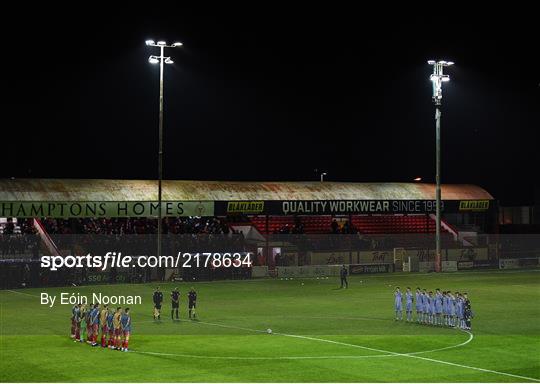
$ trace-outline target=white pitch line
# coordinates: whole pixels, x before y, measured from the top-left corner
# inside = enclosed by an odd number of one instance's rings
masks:
[[[464,330],[460,329],[460,331],[462,331],[468,334],[469,338],[464,342],[456,345],[444,347],[436,349],[425,351],[407,353],[407,355],[416,355],[425,353],[429,353],[441,351],[450,349],[457,348],[464,346],[471,342],[473,340],[474,336],[472,333],[467,330]]]
[[[449,349],[458,348],[463,346],[469,343],[473,340],[474,336],[472,333],[466,330],[459,329],[459,330],[468,334],[469,336],[467,340],[459,344],[444,347],[431,350],[399,354],[400,355],[416,355],[426,353],[436,352]],[[219,327],[235,329],[248,331],[260,333],[267,333],[267,331],[235,326],[199,321],[195,321],[197,323],[215,326]],[[278,335],[292,337],[296,337],[303,338],[308,336],[302,336],[279,333],[272,333]],[[357,347],[367,349],[369,350],[369,347],[364,347],[359,345],[353,344],[343,343],[344,345]],[[389,355],[391,352],[373,349],[371,350],[378,352],[383,352]],[[339,342],[335,342],[331,340],[321,339],[317,339],[318,341],[325,340],[328,342],[342,344]],[[184,320],[180,320],[183,321],[188,322],[190,321]]]
[[[23,292],[21,292],[13,290],[7,290],[5,291],[17,294],[29,296],[34,297],[41,297],[38,295],[34,295]]]
[[[489,373],[502,375],[511,377],[516,378],[528,380],[536,382],[540,382],[540,379],[524,376],[512,374],[504,372],[487,369],[460,364],[444,361],[420,356],[416,356],[406,355],[406,356],[423,360],[428,361],[459,367],[485,372]]]
[[[196,355],[180,354],[168,353],[150,352],[131,350],[132,353],[145,354],[161,356],[169,356],[193,358],[206,359],[233,360],[297,360],[320,359],[318,360],[327,359],[329,360],[334,359],[360,359],[364,358],[387,357],[391,357],[393,356],[388,354],[380,355],[353,355],[331,356],[277,356],[267,357],[263,356],[259,357],[255,356],[248,356],[244,357],[238,356],[210,356]]]
[[[418,355],[418,354],[435,352],[460,347],[465,345],[472,341],[474,337],[473,334],[465,330],[460,330],[469,334],[469,338],[465,341],[459,344],[440,348],[431,350],[407,353],[399,353],[386,351],[354,344],[345,343],[336,341],[305,336],[280,333],[272,333],[275,335],[305,339],[353,347],[369,350],[385,354],[383,355],[349,356],[325,357],[283,357],[288,359],[299,358],[347,358],[383,357]],[[222,324],[199,321],[196,321],[195,323],[208,325],[225,328],[234,329],[266,334],[267,331],[248,328]],[[209,358],[218,358],[227,359],[228,357],[221,357],[217,356]],[[146,352],[136,351],[139,353],[145,353],[156,354],[153,352]],[[256,359],[273,359],[271,358],[266,358],[262,357]],[[240,357],[230,357],[236,359],[243,359]],[[191,322],[187,320],[179,320],[183,322]],[[176,356],[176,354],[172,354],[171,355]]]

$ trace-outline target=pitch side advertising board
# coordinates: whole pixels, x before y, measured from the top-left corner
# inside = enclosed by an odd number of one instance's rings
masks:
[[[383,263],[385,264],[369,264],[349,265],[349,274],[365,274],[380,273],[384,273],[393,272],[393,264]]]

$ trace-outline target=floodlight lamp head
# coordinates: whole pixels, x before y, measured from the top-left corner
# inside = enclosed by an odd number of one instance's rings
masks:
[[[149,46],[155,45],[155,44],[154,40],[146,40],[145,43],[148,47]]]

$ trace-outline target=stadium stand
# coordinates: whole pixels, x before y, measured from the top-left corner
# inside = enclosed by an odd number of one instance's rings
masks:
[[[395,248],[417,249],[424,261],[433,257],[435,224],[434,217],[434,185],[418,183],[264,182],[172,181],[166,179],[163,183],[163,250],[165,254],[180,250],[185,252],[230,251],[249,252],[256,256],[254,265],[266,267],[272,272],[276,266],[301,266],[341,262],[340,255],[346,254],[344,261],[352,263],[361,252],[368,252],[375,262],[381,262],[380,254],[392,255]],[[63,255],[107,252],[113,250],[129,254],[155,254],[157,242],[157,182],[150,180],[116,180],[0,179],[0,228],[2,260],[9,268],[5,273],[6,278],[12,273],[21,273],[21,259],[38,260],[38,254],[58,254]],[[492,196],[480,187],[469,185],[442,185],[443,207],[442,247],[449,249],[465,246],[464,238],[475,238],[477,233],[493,231],[497,206]],[[70,276],[32,269],[32,279],[46,285],[60,284],[68,279],[78,282],[88,280],[84,275]],[[185,278],[230,278],[231,274],[212,271],[191,271],[195,274]],[[163,277],[129,270],[126,276],[132,282]],[[460,231],[457,226],[471,221],[478,225],[476,231]],[[19,240],[27,234],[35,234],[32,240]],[[41,242],[37,252],[36,239]]]
[[[155,234],[157,231],[157,222],[155,219],[143,218],[103,218],[65,219],[45,218],[41,221],[49,234],[94,234],[109,235],[124,234],[128,235],[135,234]],[[226,223],[222,223],[218,218],[196,217],[168,218],[163,218],[163,234],[227,234],[232,231]]]

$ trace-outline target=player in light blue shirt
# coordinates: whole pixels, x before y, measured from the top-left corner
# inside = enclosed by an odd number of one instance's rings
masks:
[[[405,294],[406,314],[406,321],[408,322],[412,322],[412,313],[413,301],[414,301],[410,286],[409,288],[408,286]]]
[[[402,320],[402,294],[399,287],[396,287],[395,294],[394,292],[395,300],[395,307],[396,319],[394,320]]]
[[[443,325],[447,326],[448,324],[448,300],[447,293],[448,292],[444,291],[442,293],[442,309],[443,321]]]
[[[425,288],[422,292],[422,302],[423,314],[422,319],[424,324],[427,324],[429,320],[429,314],[430,310],[429,297],[427,292]]]
[[[425,289],[423,292],[423,296],[424,320],[424,324],[428,324],[429,323],[430,315],[430,304],[429,291],[428,293]]]
[[[456,301],[454,295],[450,292],[452,291],[448,291],[448,298],[449,326],[454,327],[455,325],[455,305]]]
[[[435,302],[435,297],[432,291],[430,291],[429,294],[429,308],[430,306],[429,323],[431,324],[435,324],[436,320],[435,313],[436,315]]]
[[[435,325],[442,325],[442,295],[439,288],[436,289],[435,300]]]
[[[456,292],[456,307],[457,323],[457,327],[462,328],[464,327],[463,304],[463,300],[461,294],[458,292]]]
[[[417,316],[417,321],[419,324],[422,320],[423,308],[423,299],[421,291],[419,287],[417,287],[415,297],[415,304]]]

